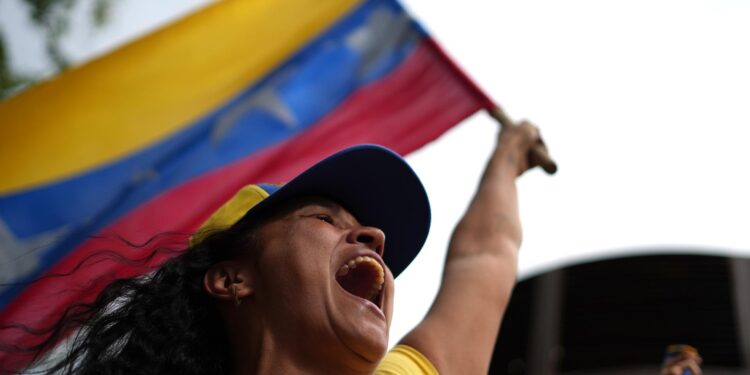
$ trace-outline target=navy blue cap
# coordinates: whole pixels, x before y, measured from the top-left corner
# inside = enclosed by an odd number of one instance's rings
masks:
[[[248,210],[243,219],[261,211],[272,209],[281,203],[305,196],[320,196],[328,198],[340,204],[356,217],[361,224],[378,228],[384,232],[386,239],[383,259],[396,277],[407,267],[420,251],[428,235],[431,217],[429,202],[424,188],[416,174],[401,156],[385,147],[374,145],[359,145],[342,150],[319,162],[282,186],[262,184],[255,185],[266,191],[270,195]]]

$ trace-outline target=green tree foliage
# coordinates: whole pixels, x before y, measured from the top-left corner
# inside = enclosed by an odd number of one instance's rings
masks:
[[[78,0],[21,0],[28,5],[30,16],[34,23],[43,33],[45,40],[46,55],[53,64],[57,73],[66,69],[70,66],[70,61],[61,47],[61,41],[68,31],[70,26],[71,11]],[[40,78],[21,72],[12,71],[9,62],[9,57],[6,50],[3,35],[0,35],[0,101],[22,90]],[[95,26],[103,26],[109,18],[112,0],[95,0],[91,16]]]
[[[34,81],[31,77],[26,76],[12,72],[7,62],[8,61],[6,49],[3,40],[4,40],[0,34],[0,100],[17,92],[30,84]]]
[[[67,32],[69,28],[69,15],[75,0],[23,0],[30,6],[32,20],[44,31],[45,37],[45,45],[47,54],[59,71],[67,68],[69,64],[68,60],[65,56],[60,47],[60,43],[62,38]]]

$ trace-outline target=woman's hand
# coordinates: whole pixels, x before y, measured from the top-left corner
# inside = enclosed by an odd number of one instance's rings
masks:
[[[668,358],[663,363],[660,375],[684,375],[688,374],[693,375],[701,375],[702,373],[700,366],[702,362],[702,359],[698,353],[693,351],[682,351],[679,355]]]
[[[537,153],[542,152],[546,155],[546,149],[540,137],[539,129],[528,121],[522,121],[518,125],[512,126],[504,126],[500,133],[498,143],[498,150],[503,153],[506,160],[515,166],[517,177],[526,171],[544,162]],[[531,149],[537,149],[533,153]]]

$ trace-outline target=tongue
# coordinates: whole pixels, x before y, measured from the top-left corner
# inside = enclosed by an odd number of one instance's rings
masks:
[[[377,271],[369,266],[361,264],[356,268],[349,271],[346,275],[337,277],[337,280],[342,287],[347,291],[352,294],[371,301],[373,300],[376,293],[373,293],[373,288],[374,282],[377,277]]]

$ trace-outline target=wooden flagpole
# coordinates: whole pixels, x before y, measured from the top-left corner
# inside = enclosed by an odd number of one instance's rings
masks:
[[[554,160],[552,160],[545,145],[543,144],[537,144],[529,151],[528,160],[531,166],[535,166],[539,165],[543,170],[549,174],[555,174],[557,170],[557,165]],[[505,113],[498,105],[487,110],[489,111],[490,116],[497,120],[501,127],[512,127],[517,126]]]

